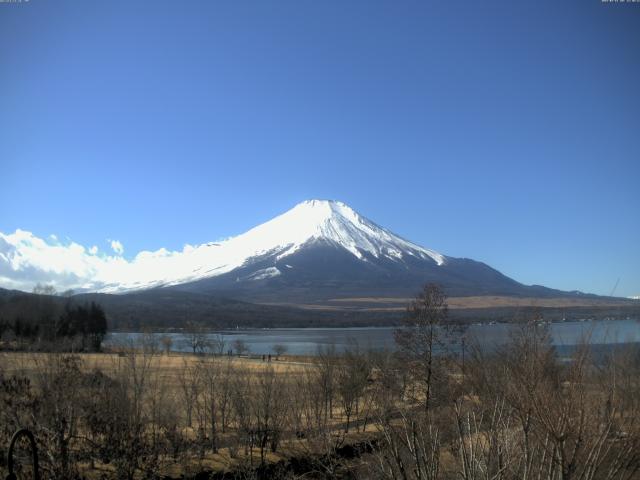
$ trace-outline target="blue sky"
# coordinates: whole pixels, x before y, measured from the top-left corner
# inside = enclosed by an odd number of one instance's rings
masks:
[[[619,277],[618,295],[640,294],[640,4],[606,4],[596,0],[515,2],[365,1],[189,1],[181,2],[32,0],[20,3],[0,3],[0,233],[24,230],[109,251],[111,239],[121,241],[127,259],[141,250],[175,249],[240,233],[310,198],[340,199],[378,223],[415,242],[449,255],[480,259],[523,283],[609,294]]]

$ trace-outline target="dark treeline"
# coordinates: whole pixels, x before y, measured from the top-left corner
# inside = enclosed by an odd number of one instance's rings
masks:
[[[341,310],[304,309],[299,307],[255,304],[218,296],[162,289],[118,295],[92,293],[75,295],[71,298],[77,304],[97,303],[105,310],[109,330],[136,331],[181,328],[188,320],[210,329],[243,328],[286,328],[396,326],[401,325],[404,314],[404,309],[378,311],[352,307],[347,307]],[[452,310],[449,317],[461,323],[487,322],[492,321],[507,322],[541,313],[546,320],[555,321],[564,320],[640,317],[640,302],[631,303],[627,306],[601,306],[564,308],[522,307],[470,308]],[[15,306],[25,302],[33,304],[32,294],[0,289],[0,318],[8,316],[2,312],[15,310]],[[65,298],[55,297],[60,307],[64,306]]]
[[[107,320],[105,312],[101,306],[94,302],[79,302],[69,295],[59,297],[51,287],[37,287],[32,294],[22,294],[14,295],[0,301],[0,338],[6,348],[65,349],[72,349],[76,351],[99,351],[107,330]]]
[[[141,331],[147,329],[161,329],[181,328],[188,320],[211,329],[244,327],[249,328],[290,328],[335,327],[401,326],[405,312],[402,306],[396,310],[371,310],[347,307],[341,310],[306,309],[298,307],[255,304],[216,296],[169,290],[157,289],[123,295],[85,294],[76,296],[80,301],[96,301],[104,307],[108,315],[110,330]],[[531,317],[538,313],[542,314],[547,321],[565,320],[640,317],[640,302],[628,306],[576,307],[566,308],[522,307],[470,308],[452,310],[449,314],[452,320],[462,323],[487,322],[491,321],[508,322],[516,318]]]

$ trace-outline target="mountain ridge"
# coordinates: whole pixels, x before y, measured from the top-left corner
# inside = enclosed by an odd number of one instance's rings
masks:
[[[241,234],[219,242],[210,242],[197,246],[180,256],[157,256],[155,264],[173,273],[160,278],[150,278],[146,282],[138,279],[118,284],[112,284],[95,290],[106,293],[117,293],[183,284],[223,275],[270,256],[279,261],[294,254],[301,248],[321,242],[338,245],[360,260],[366,261],[370,256],[378,259],[383,257],[400,263],[406,256],[430,260],[441,266],[447,261],[444,255],[404,239],[361,215],[344,203],[336,200],[307,200],[296,205],[291,209]],[[283,270],[274,264],[260,271],[253,272],[253,279],[260,280],[280,275]]]
[[[541,286],[526,286],[508,277],[484,263],[466,258],[450,257],[407,240],[361,215],[343,202],[332,200],[310,200],[300,203],[283,214],[227,241],[230,245],[235,242],[249,243],[257,254],[249,255],[235,268],[192,280],[162,286],[171,289],[199,293],[214,293],[253,302],[322,302],[337,296],[370,296],[383,295],[402,296],[411,295],[425,283],[439,283],[451,296],[491,295],[557,297],[583,294],[556,290]]]
[[[426,283],[439,283],[450,297],[488,295],[541,298],[583,296],[582,292],[566,292],[545,287],[524,285],[482,262],[448,256],[410,241],[377,224],[339,200],[316,200],[302,201],[289,210],[239,235],[221,241],[204,243],[196,246],[186,245],[182,251],[157,250],[140,252],[129,262],[120,255],[105,257],[74,243],[66,250],[78,255],[67,260],[60,253],[66,252],[60,244],[50,246],[26,232],[4,237],[4,249],[0,256],[8,273],[17,268],[32,272],[38,279],[55,274],[78,280],[72,288],[81,293],[93,292],[123,294],[162,289],[228,297],[251,303],[285,303],[320,304],[332,298],[410,297]],[[34,245],[41,249],[27,249]]]

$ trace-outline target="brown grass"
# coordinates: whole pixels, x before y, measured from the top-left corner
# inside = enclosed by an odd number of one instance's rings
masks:
[[[610,306],[628,306],[630,302],[624,299],[619,300],[611,299],[604,300],[600,298],[576,298],[572,297],[554,298],[519,297],[497,296],[469,296],[467,297],[448,297],[447,302],[450,309],[467,309],[509,307],[541,307],[556,308]],[[352,298],[339,298],[327,300],[329,304],[333,303],[338,305],[299,305],[302,307],[319,309],[323,307],[337,309],[341,306],[358,305],[364,306],[369,305],[385,305],[385,307],[371,307],[370,310],[405,310],[412,299],[400,297],[356,297]]]
[[[278,373],[300,373],[312,365],[310,358],[306,357],[283,356],[278,360],[267,362],[257,358],[237,357],[231,357],[232,366],[244,370],[258,373],[270,366]],[[0,363],[4,371],[10,374],[19,372],[26,374],[35,372],[44,364],[50,356],[56,354],[35,352],[0,352]],[[159,373],[165,378],[175,377],[187,367],[193,366],[204,357],[186,353],[177,353],[173,352],[169,355],[159,354],[150,357],[150,370]],[[78,353],[86,372],[97,369],[109,374],[123,361],[123,357],[117,353]],[[227,360],[226,356],[218,357],[218,359]]]

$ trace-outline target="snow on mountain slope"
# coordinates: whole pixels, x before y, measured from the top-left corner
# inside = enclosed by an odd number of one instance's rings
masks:
[[[98,289],[103,292],[119,292],[180,284],[218,276],[229,272],[265,255],[275,255],[277,260],[281,260],[318,240],[343,248],[359,260],[366,262],[368,255],[400,262],[409,257],[433,262],[439,266],[446,263],[446,257],[436,252],[419,246],[403,239],[363,217],[341,201],[311,200],[300,203],[285,213],[240,235],[221,242],[205,244],[188,249],[178,254],[160,251],[149,254],[137,262],[137,268],[128,268],[128,274],[123,276],[123,280],[110,283]],[[258,280],[280,275],[280,271],[274,267],[255,273],[251,279]]]
[[[439,264],[444,263],[444,257],[438,253],[408,242],[361,216],[343,202],[320,200],[310,200],[299,204],[287,212],[243,234],[228,241],[226,246],[245,253],[249,256],[256,256],[277,249],[281,249],[277,259],[281,259],[293,253],[308,242],[321,239],[332,242],[346,249],[358,258],[363,258],[363,252],[367,252],[375,257],[386,256],[390,258],[401,258],[406,254],[424,258],[429,257]]]

